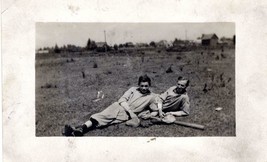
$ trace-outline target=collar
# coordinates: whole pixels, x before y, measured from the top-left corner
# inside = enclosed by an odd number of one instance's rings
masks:
[[[144,94],[145,93],[141,93],[140,88],[135,89],[140,93],[144,95],[149,95],[151,92],[149,89],[148,92]]]
[[[174,93],[181,95],[184,94],[186,94],[187,90],[186,92],[186,88],[183,93],[179,94],[179,93],[177,93],[177,85],[173,90]]]

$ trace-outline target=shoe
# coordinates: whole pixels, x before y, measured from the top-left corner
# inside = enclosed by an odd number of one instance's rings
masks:
[[[73,133],[74,136],[83,136],[83,129],[82,128],[78,128],[74,130]]]
[[[73,133],[75,137],[76,136],[83,136],[87,128],[87,126],[83,124],[84,125],[81,125],[75,128]]]
[[[73,131],[74,133],[74,129],[69,125],[65,125],[63,130],[62,135],[67,136],[74,136]]]

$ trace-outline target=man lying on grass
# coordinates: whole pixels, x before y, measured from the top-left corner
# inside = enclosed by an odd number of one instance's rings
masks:
[[[116,102],[111,105],[101,112],[92,115],[89,120],[80,126],[73,128],[69,125],[65,125],[63,135],[68,136],[81,136],[89,130],[96,128],[124,122],[127,121],[134,121],[131,126],[137,126],[141,123],[136,114],[141,112],[152,103],[155,103],[156,96],[154,93],[150,92],[149,88],[151,84],[151,79],[146,75],[139,77],[138,83],[138,87],[133,87],[126,91],[122,97]]]
[[[150,105],[152,112],[146,111],[143,112],[138,115],[140,118],[147,119],[153,117],[158,116],[162,118],[166,115],[181,116],[185,116],[189,115],[190,105],[189,98],[186,89],[189,85],[189,80],[185,79],[182,77],[178,77],[177,85],[169,88],[168,90],[158,96],[157,103],[154,103]]]

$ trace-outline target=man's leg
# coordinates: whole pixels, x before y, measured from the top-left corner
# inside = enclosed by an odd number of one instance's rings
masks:
[[[77,128],[75,132],[74,130],[75,135],[80,136],[87,132],[88,131],[93,129],[99,127],[107,126],[108,125],[122,122],[126,120],[128,120],[128,116],[122,107],[116,102],[115,102],[104,110],[102,112],[94,114],[91,116],[90,120],[87,121],[82,125],[78,127]]]
[[[98,113],[92,115],[89,121],[85,122],[84,124],[77,127],[73,129],[74,136],[81,136],[89,130],[93,129],[97,127],[101,127],[106,126],[112,124],[119,123],[128,120],[128,116],[123,108],[116,102],[114,103],[104,110],[102,112]]]
[[[73,134],[76,136],[83,136],[83,134],[84,134],[90,130],[95,129],[98,124],[97,120],[96,120],[92,118],[89,118],[91,119],[87,121],[83,124],[75,128]]]

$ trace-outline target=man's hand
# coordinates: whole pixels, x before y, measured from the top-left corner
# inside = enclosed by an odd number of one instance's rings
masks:
[[[159,117],[163,118],[166,114],[161,110],[159,110]]]
[[[149,110],[145,110],[147,111],[144,111],[138,114],[138,117],[142,119],[146,119],[145,120],[150,118],[152,116]]]
[[[131,119],[136,118],[138,118],[136,114],[130,110],[128,110],[129,116],[130,114]]]

